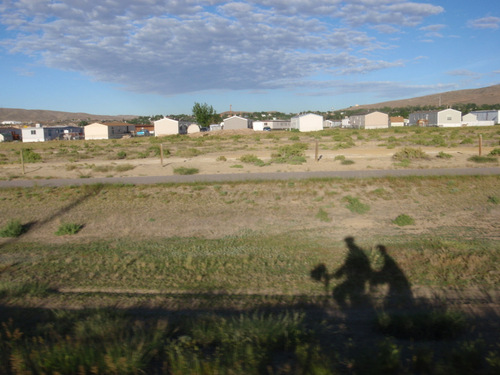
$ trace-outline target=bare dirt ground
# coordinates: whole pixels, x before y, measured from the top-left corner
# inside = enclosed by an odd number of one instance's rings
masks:
[[[391,149],[377,146],[377,142],[368,142],[362,145],[340,150],[327,150],[319,148],[320,161],[315,161],[314,143],[310,142],[309,148],[306,152],[306,163],[298,165],[272,163],[264,166],[259,166],[242,162],[238,159],[243,155],[251,154],[256,156],[266,163],[271,160],[271,151],[266,146],[254,147],[248,150],[224,150],[193,157],[183,157],[173,156],[165,157],[162,165],[159,157],[139,159],[110,160],[98,158],[71,163],[72,168],[67,167],[71,164],[66,161],[51,161],[39,163],[25,164],[25,172],[23,176],[20,164],[8,164],[0,165],[0,178],[7,179],[70,179],[88,177],[99,177],[164,176],[174,175],[174,170],[179,167],[194,168],[199,170],[198,174],[206,175],[219,174],[241,174],[287,172],[294,172],[388,170],[409,168],[416,169],[443,168],[476,168],[485,166],[467,160],[470,156],[478,155],[478,148],[473,146],[465,146],[449,148],[425,147],[420,147],[430,159],[413,161],[409,167],[399,166],[392,156],[402,147]],[[126,166],[131,169],[122,172],[110,171],[99,171],[94,167],[102,167],[115,168],[121,166]],[[335,160],[340,154],[355,163],[348,165],[343,165],[339,160]],[[453,157],[450,158],[437,158],[438,153],[443,151]],[[485,156],[494,147],[484,147],[482,151]],[[221,161],[220,156],[224,156],[225,160]]]

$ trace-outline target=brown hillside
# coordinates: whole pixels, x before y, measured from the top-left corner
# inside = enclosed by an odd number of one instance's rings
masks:
[[[9,108],[0,108],[0,121],[17,121],[25,123],[49,123],[72,122],[78,122],[82,120],[90,121],[95,120],[101,121],[106,120],[120,121],[134,118],[138,116],[126,115],[111,116],[105,115],[96,115],[85,113],[77,113],[56,111],[44,110],[32,110]]]
[[[482,88],[452,91],[418,97],[407,99],[397,100],[357,106],[356,108],[363,109],[368,109],[388,107],[393,108],[411,106],[422,106],[427,105],[436,106],[452,106],[455,104],[461,104],[474,103],[477,105],[489,104],[488,105],[500,104],[500,84]]]

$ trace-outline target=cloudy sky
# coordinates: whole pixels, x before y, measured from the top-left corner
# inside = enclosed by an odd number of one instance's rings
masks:
[[[0,107],[55,110],[101,114],[128,114],[141,115],[190,113],[194,102],[206,102],[219,111],[233,110],[298,112],[308,110],[322,111],[459,89],[484,87],[500,83],[500,0],[432,0],[428,1],[384,0],[162,0],[3,0],[0,4]]]

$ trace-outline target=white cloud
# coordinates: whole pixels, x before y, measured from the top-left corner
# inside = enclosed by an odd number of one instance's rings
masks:
[[[468,21],[467,25],[469,28],[482,29],[498,29],[500,26],[500,17],[496,17],[491,16],[472,20]]]
[[[365,53],[389,47],[355,25],[366,24],[382,32],[396,32],[402,27],[412,27],[420,23],[425,17],[443,12],[439,6],[402,0],[256,0],[240,1],[218,0],[104,0],[97,3],[83,0],[9,0],[0,5],[0,21],[15,37],[0,41],[0,45],[12,52],[38,56],[49,67],[77,71],[101,81],[116,83],[132,91],[167,95],[213,89],[242,89],[255,90],[286,87],[288,82],[308,82],[307,77],[322,74],[339,75],[361,73],[402,66],[402,61],[371,60]]]

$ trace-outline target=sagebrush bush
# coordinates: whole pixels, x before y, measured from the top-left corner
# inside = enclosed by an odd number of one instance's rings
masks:
[[[397,160],[403,160],[408,159],[406,160],[419,159],[428,159],[429,157],[422,149],[418,148],[419,149],[408,147],[406,147],[401,150],[397,152],[393,155],[393,158]]]
[[[60,225],[58,229],[55,233],[57,235],[72,235],[77,233],[81,230],[83,226],[81,224],[71,223],[64,223]]]
[[[22,234],[24,229],[23,226],[19,220],[10,220],[4,227],[0,229],[0,237],[18,237]]]

